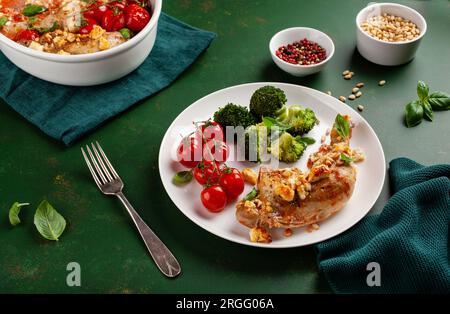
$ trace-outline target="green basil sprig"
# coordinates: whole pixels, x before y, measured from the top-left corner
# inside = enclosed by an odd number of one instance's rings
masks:
[[[348,138],[350,135],[350,123],[340,114],[339,113],[336,117],[335,122],[335,126],[336,130],[340,136],[344,139]]]
[[[173,178],[173,183],[177,185],[182,185],[187,183],[191,181],[193,177],[192,171],[181,171],[177,173],[176,173]]]
[[[257,192],[256,188],[253,188],[244,198],[245,201],[250,201],[256,198],[258,194],[258,190]]]
[[[51,240],[58,241],[59,238],[64,231],[66,226],[66,222],[63,216],[57,212],[55,208],[46,200],[43,200],[38,207],[35,214],[34,219],[34,223],[39,233],[46,239]]]
[[[2,27],[7,23],[8,19],[6,16],[4,16],[0,18],[0,27]]]
[[[351,163],[352,161],[353,163],[353,158],[350,157],[345,154],[341,153],[340,158],[346,165],[350,165]]]
[[[437,92],[429,93],[429,87],[424,81],[419,81],[417,85],[417,89],[418,99],[407,104],[405,108],[405,120],[407,128],[413,127],[421,123],[421,121],[425,118],[426,120],[433,121],[433,111],[442,111],[450,109],[450,97],[448,94],[441,92]]]
[[[23,203],[15,202],[11,207],[9,210],[9,220],[11,225],[14,226],[15,226],[21,223],[21,221],[19,217],[19,214],[21,210],[21,207],[29,205],[29,203]]]
[[[22,14],[29,17],[38,14],[42,13],[48,10],[47,8],[39,5],[29,4],[25,6],[22,12]]]

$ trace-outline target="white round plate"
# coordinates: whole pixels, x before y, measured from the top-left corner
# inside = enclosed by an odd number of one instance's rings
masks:
[[[159,154],[159,166],[160,176],[166,191],[173,202],[185,215],[195,223],[206,230],[222,238],[235,242],[247,245],[268,248],[283,248],[305,246],[329,239],[345,231],[355,224],[369,212],[381,192],[385,175],[385,160],[382,147],[375,133],[369,124],[354,110],[333,97],[313,89],[297,85],[265,82],[240,85],[224,89],[213,93],[197,101],[184,110],[174,121],[167,131],[162,141]],[[308,156],[319,148],[321,138],[332,125],[338,113],[350,115],[355,125],[350,147],[362,149],[366,156],[366,161],[357,164],[358,171],[355,189],[351,199],[341,211],[320,224],[320,229],[309,233],[303,228],[293,229],[292,237],[284,237],[281,230],[272,230],[273,241],[269,244],[253,243],[249,240],[249,229],[238,222],[235,217],[235,205],[237,201],[232,202],[220,213],[210,213],[202,205],[200,199],[201,186],[195,180],[181,187],[173,184],[172,179],[175,173],[186,169],[175,161],[176,149],[182,137],[194,131],[193,121],[204,121],[211,118],[216,110],[230,102],[246,106],[255,90],[266,85],[276,86],[285,92],[288,100],[287,105],[300,105],[311,108],[316,114],[321,123],[307,135],[316,139],[316,143],[308,147],[300,160],[293,164],[280,164],[280,168],[291,167],[298,167],[305,172]],[[253,163],[232,161],[226,163],[230,166],[240,169],[250,166],[258,171],[259,165]],[[247,184],[243,196],[253,188]],[[233,145],[230,145],[232,154]]]

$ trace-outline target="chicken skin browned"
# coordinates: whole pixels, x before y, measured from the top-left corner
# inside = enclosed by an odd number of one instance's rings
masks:
[[[347,136],[343,137],[339,127],[335,124],[330,133],[330,144],[322,144],[318,151],[310,156],[308,162],[309,171],[305,176],[300,169],[294,168],[278,169],[260,168],[256,187],[259,195],[253,200],[242,200],[237,205],[236,217],[240,223],[250,228],[251,240],[257,242],[271,242],[269,230],[273,228],[293,228],[313,225],[328,218],[343,208],[352,195],[356,180],[356,169],[352,162],[363,160],[363,155],[359,152],[350,148],[349,143],[351,136],[351,128],[348,128]],[[343,121],[349,124],[351,117],[345,116]]]

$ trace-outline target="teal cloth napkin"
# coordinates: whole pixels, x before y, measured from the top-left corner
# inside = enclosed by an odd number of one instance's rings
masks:
[[[389,170],[391,185],[394,193],[381,214],[368,216],[351,229],[342,235],[317,245],[319,268],[324,274],[334,292],[341,293],[450,293],[449,238],[450,206],[450,165],[423,166],[407,158],[399,158],[391,161]],[[365,281],[370,272],[366,268],[371,261],[380,265],[380,286],[369,287]]]
[[[108,119],[122,112],[137,102],[153,94],[166,87],[180,75],[210,44],[217,34],[189,26],[169,16],[162,14],[158,24],[158,33],[155,45],[150,55],[139,68],[127,76],[114,82],[92,87],[71,87],[54,84],[36,78],[15,67],[4,55],[0,53],[0,97],[16,111],[51,137],[63,141],[67,146]]]

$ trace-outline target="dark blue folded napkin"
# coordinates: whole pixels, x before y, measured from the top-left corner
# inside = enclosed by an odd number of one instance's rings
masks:
[[[366,217],[355,226],[343,234],[317,245],[319,269],[323,272],[334,292],[343,293],[450,293],[449,237],[450,207],[450,164],[436,165],[427,167],[405,158],[399,158],[391,161],[389,170],[391,186],[394,194],[384,208],[381,214]],[[373,262],[378,264],[368,265]]]
[[[217,34],[189,26],[169,16],[162,14],[159,21],[157,39],[154,47],[150,55],[139,68],[127,76],[114,82],[92,87],[70,87],[50,83],[34,77],[17,68],[2,54],[0,54],[0,97],[20,114],[50,136],[63,142],[68,145],[106,120],[122,112],[137,102],[157,92],[167,86],[179,76],[210,44]]]

